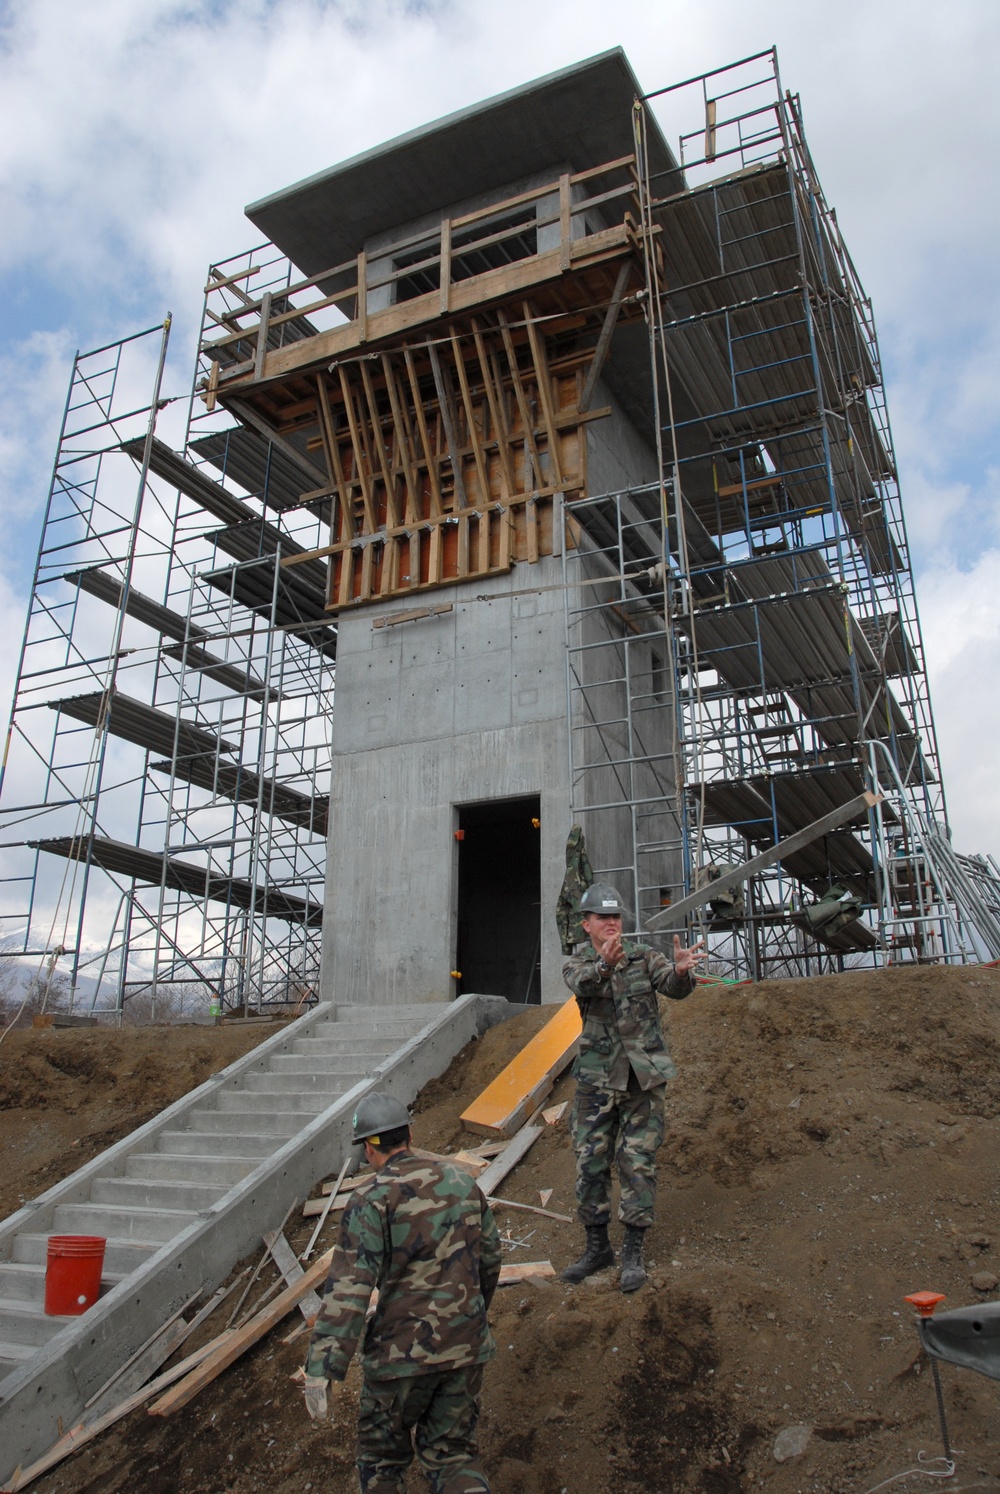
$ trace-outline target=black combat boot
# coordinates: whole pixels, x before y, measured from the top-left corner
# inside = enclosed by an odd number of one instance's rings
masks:
[[[586,1226],[586,1247],[583,1256],[576,1262],[567,1267],[560,1275],[565,1282],[576,1283],[614,1263],[614,1254],[609,1241],[607,1224]]]
[[[621,1290],[626,1293],[632,1292],[638,1289],[646,1282],[647,1278],[642,1258],[643,1244],[645,1228],[633,1225],[626,1225],[622,1256],[620,1283]]]

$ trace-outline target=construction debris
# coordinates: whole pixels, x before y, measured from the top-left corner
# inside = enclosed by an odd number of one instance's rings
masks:
[[[550,1092],[556,1079],[571,1061],[575,1054],[581,1030],[581,1019],[575,998],[569,998],[556,1012],[549,1022],[543,1027],[461,1115],[462,1124],[469,1130],[490,1135],[511,1136],[539,1106]]]

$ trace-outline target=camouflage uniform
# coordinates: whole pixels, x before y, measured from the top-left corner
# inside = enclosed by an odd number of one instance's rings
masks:
[[[412,1431],[418,1459],[435,1494],[488,1494],[489,1486],[476,1454],[476,1434],[483,1367],[496,1350],[485,1315],[499,1279],[501,1254],[498,1233],[490,1210],[471,1175],[446,1164],[419,1160],[406,1150],[390,1155],[370,1184],[358,1189],[344,1213],[326,1287],[325,1301],[312,1334],[305,1373],[342,1382],[363,1329],[372,1288],[378,1288],[378,1303],[364,1333],[358,1455],[359,1487],[367,1494],[401,1494],[413,1456]]]
[[[676,1072],[662,1035],[656,993],[681,1000],[695,988],[692,974],[678,975],[664,955],[646,945],[623,940],[624,966],[605,975],[592,945],[564,962],[563,974],[580,1007],[583,1029],[573,1071],[577,1084],[571,1124],[577,1163],[576,1189],[578,1215],[583,1226],[606,1226],[609,1222],[612,1155],[617,1162],[621,1191],[619,1217],[624,1224],[646,1228],[652,1223],[655,1194],[655,1157],[664,1136],[664,1087]]]
[[[572,825],[567,841],[565,857],[566,861],[566,871],[557,903],[556,920],[561,942],[562,954],[571,955],[577,945],[586,941],[586,936],[582,928],[582,919],[579,909],[580,899],[593,882],[593,874],[585,843],[584,833],[580,825]]]

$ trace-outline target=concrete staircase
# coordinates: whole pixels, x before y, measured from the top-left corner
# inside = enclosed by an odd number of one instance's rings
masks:
[[[211,1293],[239,1258],[258,1248],[262,1233],[279,1225],[291,1203],[306,1196],[320,1179],[338,1170],[349,1147],[351,1117],[360,1097],[376,1088],[409,1104],[471,1038],[513,1013],[504,999],[472,995],[441,1005],[354,1007],[325,1004],[281,1031],[0,1225],[0,1480],[45,1451],[82,1414],[87,1400],[194,1292]],[[101,1298],[81,1317],[47,1317],[42,1309],[47,1241],[50,1234],[96,1234],[107,1238]]]
[[[240,1074],[233,1086],[220,1089],[189,1110],[180,1125],[161,1130],[150,1149],[130,1152],[120,1175],[109,1157],[107,1170],[92,1177],[87,1199],[57,1205],[45,1234],[28,1228],[13,1236],[10,1259],[0,1262],[0,1378],[22,1365],[74,1318],[47,1317],[42,1310],[48,1233],[101,1235],[107,1239],[102,1292],[115,1287],[256,1169],[262,1161],[355,1086],[425,1026],[434,1009],[419,1007],[338,1009],[333,1018],[292,1039],[289,1049],[270,1054],[265,1068]]]

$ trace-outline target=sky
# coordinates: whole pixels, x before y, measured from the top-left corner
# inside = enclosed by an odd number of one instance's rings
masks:
[[[0,0],[0,502],[6,540],[0,548],[0,627],[9,640],[19,638],[72,355],[175,315],[164,392],[182,397],[189,386],[206,265],[257,243],[243,204],[434,118],[615,45],[623,45],[644,88],[651,90],[777,44],[783,84],[801,97],[807,135],[820,177],[874,306],[880,337],[951,819],[958,850],[1000,853],[1000,776],[993,772],[994,744],[1000,731],[1000,362],[998,119],[994,96],[1000,13],[993,0],[716,0],[298,0]],[[0,649],[0,716],[7,716],[17,652]]]

